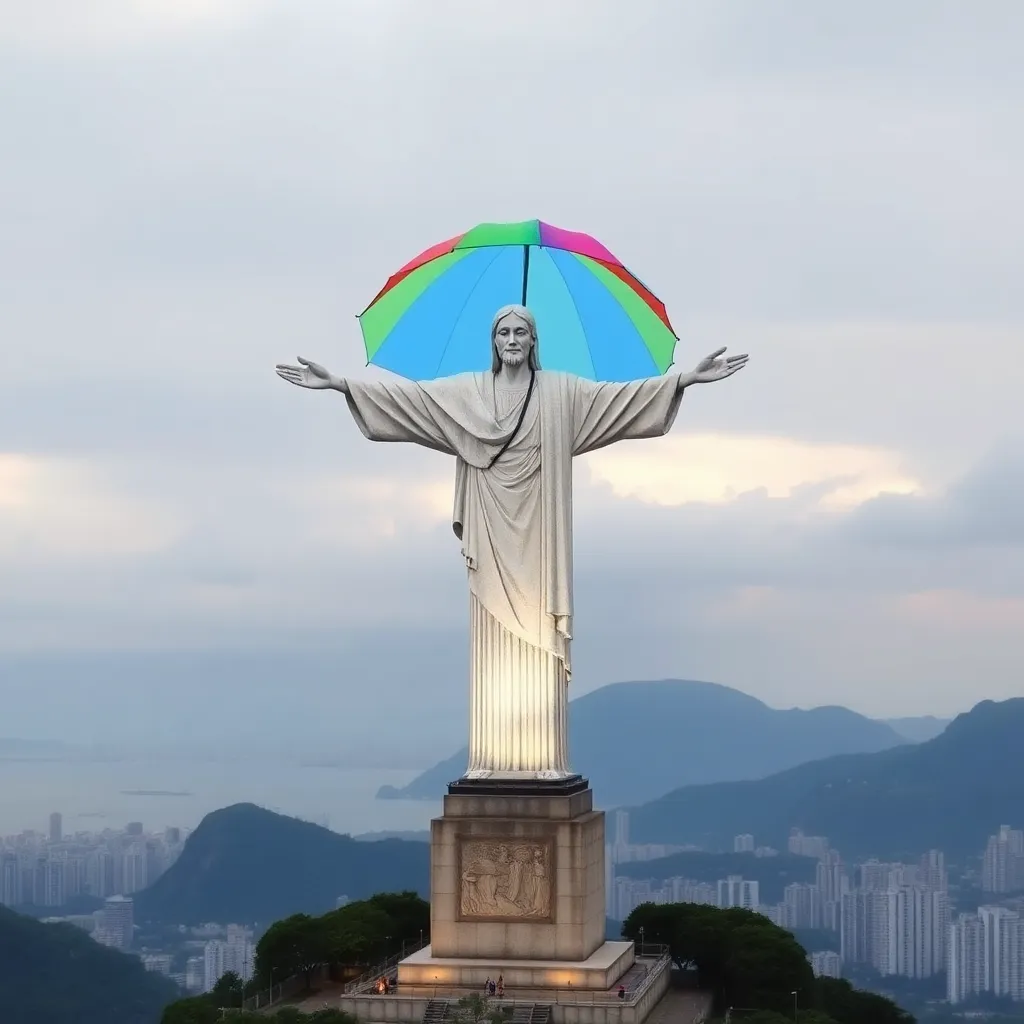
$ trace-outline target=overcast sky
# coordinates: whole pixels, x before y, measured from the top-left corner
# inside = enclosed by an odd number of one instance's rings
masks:
[[[673,676],[724,682],[780,707],[840,703],[870,715],[947,714],[1024,693],[1024,62],[1024,6],[1014,1],[888,3],[480,0],[0,0],[0,736],[102,739],[263,739],[418,765],[465,737],[467,599],[462,561],[449,524],[453,462],[435,452],[365,442],[338,395],[299,391],[276,378],[272,365],[301,353],[345,374],[366,373],[355,315],[394,270],[425,247],[482,221],[536,217],[597,236],[664,299],[681,338],[675,359],[683,370],[720,344],[753,357],[739,377],[687,393],[671,437],[609,448],[577,462],[575,695],[611,681]]]

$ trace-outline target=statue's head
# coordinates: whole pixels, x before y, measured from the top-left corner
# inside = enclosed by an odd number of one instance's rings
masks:
[[[498,310],[493,319],[491,332],[492,350],[492,371],[496,374],[504,362],[516,366],[525,359],[531,369],[540,370],[536,323],[533,314],[523,305],[507,305]]]

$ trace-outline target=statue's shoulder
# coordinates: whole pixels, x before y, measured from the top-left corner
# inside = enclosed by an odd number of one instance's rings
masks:
[[[468,371],[430,379],[421,383],[425,390],[439,392],[454,392],[468,388],[479,388],[492,375],[488,372]]]
[[[576,375],[565,371],[543,370],[537,370],[537,376],[546,390],[559,390],[565,392],[572,391],[580,378]]]

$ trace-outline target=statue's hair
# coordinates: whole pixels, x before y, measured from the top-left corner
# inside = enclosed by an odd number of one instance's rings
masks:
[[[517,304],[510,304],[502,307],[497,311],[493,319],[491,330],[492,354],[492,372],[497,373],[500,369],[502,364],[496,342],[496,333],[499,322],[508,315],[514,314],[526,322],[531,333],[532,343],[528,358],[528,365],[533,370],[541,370],[536,322],[534,315],[525,306]]]

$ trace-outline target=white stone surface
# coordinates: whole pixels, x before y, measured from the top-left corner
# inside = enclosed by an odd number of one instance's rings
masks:
[[[430,946],[418,951],[398,964],[398,978],[401,992],[411,986],[430,986],[481,989],[486,979],[495,980],[501,974],[506,990],[511,996],[516,990],[553,989],[607,992],[634,963],[634,947],[630,941],[605,942],[586,959],[578,961],[551,959],[508,959],[496,957],[451,958],[435,957]]]
[[[719,351],[703,360],[693,373],[668,375],[624,383],[599,383],[567,374],[541,371],[534,318],[524,307],[512,306],[498,310],[491,328],[492,371],[461,374],[420,383],[397,379],[378,382],[347,381],[300,357],[298,366],[278,364],[278,375],[297,386],[341,391],[362,433],[370,440],[415,443],[456,457],[453,528],[462,545],[472,599],[470,777],[556,779],[569,776],[566,717],[573,607],[572,554],[572,457],[618,441],[662,435],[672,427],[685,386],[722,379],[743,367],[745,355],[721,359]]]

